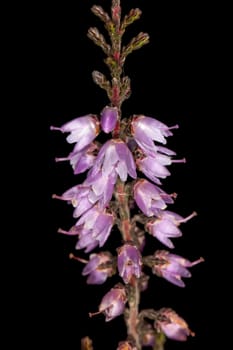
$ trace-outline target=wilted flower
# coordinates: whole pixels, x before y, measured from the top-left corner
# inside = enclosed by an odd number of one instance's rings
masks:
[[[170,282],[180,287],[185,287],[185,283],[182,281],[182,277],[186,278],[191,277],[191,274],[187,268],[191,267],[199,263],[204,261],[203,257],[193,262],[192,262],[180,256],[174,254],[170,254],[169,252],[164,250],[160,250],[155,252],[154,256],[155,262],[152,268],[153,273],[159,276],[164,278]]]
[[[162,332],[169,338],[175,340],[181,341],[185,341],[189,335],[194,336],[194,334],[188,327],[187,323],[180,317],[179,317],[174,310],[164,308],[159,311],[159,316],[157,320],[155,322],[155,329],[159,332],[163,331]]]
[[[60,128],[58,127],[51,126],[50,129],[53,130],[58,130],[62,132],[69,132],[70,134],[66,139],[68,143],[76,143],[74,150],[74,152],[77,152],[81,150],[91,143],[99,133],[100,130],[99,125],[99,121],[97,117],[94,115],[90,114],[85,116],[73,119],[73,120],[66,123],[62,126]]]
[[[101,120],[100,118],[101,126],[102,130],[106,133],[108,133],[114,130],[115,127],[118,119],[118,108],[116,107],[111,107],[107,106],[102,110],[101,115]]]
[[[118,345],[118,346],[117,350],[137,350],[137,347],[133,345],[129,342],[127,341],[122,341],[124,342],[120,342]]]
[[[141,274],[141,266],[142,264],[141,255],[139,251],[136,246],[135,246],[131,244],[127,243],[118,249],[118,259],[117,261],[119,274],[122,278],[126,284],[128,284],[133,276],[139,278]]]
[[[159,209],[163,209],[162,210],[166,208],[166,203],[173,203],[172,195],[169,195],[155,185],[146,180],[142,179],[138,180],[134,186],[134,198],[138,206],[146,216],[150,217],[154,215],[158,215]]]
[[[112,276],[113,272],[112,259],[112,255],[108,252],[103,252],[96,254],[92,254],[90,255],[90,259],[86,266],[84,268],[82,272],[84,276],[88,275],[87,282],[87,284],[103,284],[106,280],[108,277]],[[106,267],[102,266],[104,265],[108,265]]]
[[[192,214],[185,218],[177,214],[166,210],[164,211],[157,212],[157,218],[149,221],[146,226],[146,228],[150,234],[151,234],[155,237],[161,242],[165,245],[170,248],[174,248],[174,244],[172,242],[169,238],[173,238],[182,236],[182,232],[181,231],[178,227],[180,224],[189,220],[193,217],[197,215],[195,211]]]
[[[99,311],[100,313],[104,313],[106,318],[104,320],[109,321],[118,316],[122,314],[125,308],[125,303],[127,302],[127,298],[125,288],[121,285],[118,284],[107,293],[103,298],[101,302],[99,307]]]

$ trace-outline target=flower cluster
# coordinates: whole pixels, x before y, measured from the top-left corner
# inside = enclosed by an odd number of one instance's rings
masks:
[[[91,9],[103,21],[112,39],[112,49],[106,42],[96,28],[91,28],[88,33],[89,37],[104,50],[108,57],[106,61],[113,78],[111,83],[99,72],[93,72],[94,81],[107,91],[111,103],[103,108],[99,114],[89,114],[76,118],[60,127],[51,126],[51,130],[57,130],[69,134],[66,139],[68,143],[75,145],[69,156],[56,158],[57,162],[69,160],[75,174],[86,173],[86,177],[83,183],[79,183],[60,195],[53,195],[54,198],[66,201],[74,207],[73,215],[77,222],[68,230],[59,229],[58,232],[68,235],[77,236],[76,250],[83,250],[87,253],[92,252],[87,260],[75,258],[85,263],[82,274],[87,277],[87,284],[101,284],[118,271],[120,282],[104,295],[99,307],[99,311],[89,315],[104,314],[107,322],[124,313],[128,331],[128,340],[119,343],[118,350],[129,349],[137,350],[144,346],[161,349],[165,336],[172,339],[183,341],[192,333],[184,320],[171,309],[152,310],[138,310],[140,292],[147,288],[149,277],[143,271],[144,266],[149,266],[153,273],[180,287],[185,287],[182,278],[190,277],[189,268],[204,260],[201,258],[193,262],[164,250],[158,250],[151,256],[143,257],[143,249],[146,243],[146,232],[171,249],[175,247],[171,239],[183,236],[179,226],[195,216],[195,212],[185,217],[168,210],[167,206],[174,203],[177,193],[166,193],[161,187],[163,179],[170,175],[168,168],[172,163],[185,163],[186,159],[175,159],[176,153],[165,146],[168,138],[173,135],[173,131],[179,125],[169,126],[150,116],[134,115],[121,119],[121,102],[129,97],[130,80],[126,77],[121,78],[123,64],[127,54],[148,42],[148,35],[142,32],[126,47],[118,51],[122,36],[127,26],[140,16],[140,10],[135,9],[121,21],[120,0],[112,0],[112,19],[97,5]],[[97,247],[102,248],[110,236],[114,226],[122,233],[123,244],[116,249],[116,255],[107,251],[91,252]],[[100,142],[103,134],[109,139],[104,143]],[[146,320],[153,319],[153,325]]]

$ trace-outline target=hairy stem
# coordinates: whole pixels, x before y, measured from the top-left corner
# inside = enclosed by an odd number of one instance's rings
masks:
[[[127,330],[129,338],[133,339],[136,345],[138,350],[141,350],[141,346],[137,329],[138,321],[138,308],[140,301],[140,293],[138,280],[134,276],[131,280],[130,285],[129,308],[129,312],[127,320]],[[122,235],[124,241],[133,241],[133,238],[131,234],[130,212],[129,207],[128,193],[127,193],[124,182],[118,179],[116,187],[115,196],[118,204],[120,219],[119,229]]]
[[[121,11],[120,0],[112,0],[112,19],[115,26],[111,36],[112,48],[112,58],[115,62],[111,70],[112,82],[112,95],[111,101],[112,105],[117,107],[119,112],[119,116],[121,116],[121,92],[122,84],[121,80],[122,70],[121,56],[122,50],[122,37],[123,33],[121,30]],[[133,277],[130,282],[129,290],[130,288],[129,304],[128,317],[126,322],[127,324],[127,329],[128,337],[133,340],[138,350],[141,350],[141,346],[139,336],[137,329],[138,321],[138,308],[140,300],[140,293],[138,280],[134,277]],[[127,192],[125,183],[118,179],[116,186],[115,195],[120,216],[119,229],[125,242],[134,240],[131,234],[131,227],[129,203],[129,196]],[[113,138],[118,138],[120,135],[120,118],[113,133]]]

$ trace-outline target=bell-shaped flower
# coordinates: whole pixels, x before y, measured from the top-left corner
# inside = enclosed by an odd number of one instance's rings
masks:
[[[77,152],[81,150],[91,143],[96,137],[99,134],[100,130],[99,121],[97,117],[94,115],[91,114],[84,116],[73,119],[73,120],[66,123],[62,126],[61,127],[57,127],[51,126],[50,129],[53,130],[58,130],[62,132],[67,132],[71,134],[66,138],[66,139],[68,143],[76,143],[74,150],[74,152]]]
[[[87,282],[87,284],[103,284],[106,280],[109,277],[113,275],[114,271],[112,263],[112,259],[113,259],[112,255],[108,252],[101,252],[97,254],[92,254],[90,255],[90,259],[86,266],[84,268],[82,272],[84,276],[88,275]]]
[[[176,312],[170,309],[169,309],[164,308],[159,311],[159,316],[154,325],[155,329],[159,332],[163,332],[168,338],[179,341],[186,341],[189,335],[194,336],[194,334],[189,328],[186,322],[181,317],[176,314]]]
[[[166,144],[166,137],[173,135],[174,134],[170,130],[178,128],[178,124],[172,127],[169,127],[163,123],[154,118],[148,117],[141,115],[136,115],[132,117],[131,127],[131,131],[132,135],[140,148],[146,152],[146,154],[151,152],[155,152],[157,149],[153,141],[156,141],[163,144]]]
[[[105,319],[107,322],[122,314],[124,311],[127,300],[126,292],[124,286],[118,284],[110,290],[103,298],[99,306],[99,312],[95,313],[91,313],[90,316],[92,316],[99,313],[104,313],[105,317]]]
[[[106,209],[103,210],[98,207],[98,205],[96,205],[83,214],[77,222],[75,226],[79,233],[79,239],[76,245],[76,249],[86,249],[85,252],[90,252],[93,248],[93,244],[95,248],[98,244],[101,248],[108,238],[110,234],[112,227],[114,223],[114,219],[113,214],[107,212]]]
[[[153,273],[160,277],[164,278],[170,282],[180,287],[185,287],[185,283],[182,280],[182,278],[187,278],[191,277],[191,274],[187,268],[189,268],[200,263],[205,260],[202,258],[192,262],[180,256],[174,254],[170,254],[168,251],[162,250],[160,251],[156,251],[154,255],[155,262],[152,268]]]
[[[102,130],[106,133],[113,131],[117,123],[119,117],[118,112],[118,108],[116,107],[111,107],[107,106],[102,110],[101,114],[101,118],[100,121]]]
[[[133,156],[131,152],[127,146],[122,140],[118,139],[113,139],[106,142],[102,147],[99,152],[94,165],[92,169],[92,176],[93,176],[101,171],[104,175],[108,176],[111,174],[115,174],[119,175],[120,179],[125,182],[128,174],[135,179],[137,176],[136,167]]]
[[[70,161],[70,163],[73,169],[75,175],[78,174],[82,173],[91,168],[94,164],[95,158],[96,158],[96,154],[95,153],[98,148],[96,144],[92,143],[91,144],[79,151],[74,151],[70,153],[67,157],[59,158],[55,158],[56,163],[57,162],[66,161]]]
[[[155,237],[162,243],[168,247],[170,248],[174,248],[174,245],[170,239],[170,238],[174,238],[182,236],[182,232],[181,231],[178,227],[180,224],[189,220],[193,217],[197,215],[195,211],[192,214],[185,218],[177,214],[170,211],[165,210],[157,213],[157,218],[154,219],[149,221],[146,226],[146,230]]]
[[[133,245],[129,243],[127,243],[118,249],[118,259],[117,261],[119,274],[127,285],[131,280],[134,275],[138,279],[141,275],[141,271],[142,261],[141,254],[136,246]]]
[[[170,195],[166,193],[158,187],[155,185],[144,179],[140,179],[142,180],[138,180],[134,186],[134,198],[138,206],[145,215],[149,217],[156,215],[161,211],[159,210],[163,210],[167,207],[166,203],[171,204],[169,203],[173,203],[173,199],[171,198],[175,195],[174,194]]]

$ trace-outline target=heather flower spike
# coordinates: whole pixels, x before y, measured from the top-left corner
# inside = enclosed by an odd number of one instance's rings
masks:
[[[186,163],[185,158],[177,157],[176,152],[167,147],[167,143],[179,125],[167,125],[156,117],[137,114],[133,110],[131,115],[124,114],[121,109],[122,103],[131,96],[131,82],[129,77],[125,75],[124,63],[128,55],[137,50],[149,42],[149,34],[141,32],[123,46],[122,38],[128,27],[141,16],[141,9],[135,8],[123,17],[119,0],[112,0],[110,14],[100,6],[95,4],[90,10],[103,22],[108,35],[107,40],[97,27],[91,27],[88,31],[88,37],[104,51],[105,57],[104,61],[110,72],[108,77],[96,70],[92,73],[93,81],[106,92],[109,102],[101,108],[98,114],[90,113],[72,120],[59,127],[51,126],[51,130],[57,130],[68,134],[66,141],[74,146],[68,155],[55,158],[56,162],[69,161],[75,175],[84,174],[84,182],[76,181],[70,189],[65,189],[62,195],[53,194],[53,198],[65,201],[73,207],[73,216],[76,220],[69,230],[58,228],[59,233],[78,238],[74,249],[86,253],[85,259],[70,252],[70,258],[84,264],[82,273],[88,285],[104,283],[107,279],[116,274],[119,282],[104,295],[99,305],[99,311],[89,314],[91,317],[98,314],[103,314],[107,322],[124,314],[127,331],[127,339],[120,340],[116,350],[140,350],[145,347],[155,350],[164,350],[166,338],[183,341],[194,334],[189,328],[186,322],[170,308],[139,310],[141,293],[149,288],[150,275],[145,274],[144,266],[150,267],[152,273],[180,287],[185,287],[183,279],[192,277],[189,268],[205,260],[201,258],[192,262],[180,256],[165,250],[156,250],[153,256],[143,256],[144,249],[147,245],[147,239],[149,234],[156,238],[153,242],[154,246],[162,244],[169,248],[174,248],[173,239],[183,237],[179,226],[196,216],[196,212],[184,217],[170,210],[170,206],[174,203],[177,193],[167,193],[162,187],[163,181],[172,174],[171,164]],[[99,251],[108,240],[113,242],[119,231],[122,237],[122,244],[111,251]],[[94,344],[88,336],[81,340],[82,349],[94,350]]]

